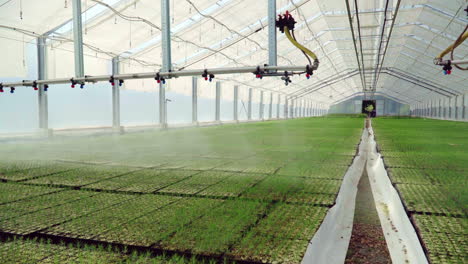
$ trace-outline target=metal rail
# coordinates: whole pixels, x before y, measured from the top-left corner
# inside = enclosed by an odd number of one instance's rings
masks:
[[[348,18],[350,26],[353,42],[354,47],[355,51],[356,58],[358,65],[358,69],[360,74],[361,82],[363,89],[365,86],[365,82],[361,68],[363,68],[359,59],[359,53],[357,48],[356,39],[354,32],[353,21],[352,22],[351,9],[349,4],[349,0],[345,0],[347,10]]]
[[[433,62],[437,65],[446,65],[450,62],[452,64],[460,65],[464,64],[468,64],[468,60],[452,60],[454,61],[448,60],[436,60]]]
[[[73,78],[62,78],[43,80],[26,80],[15,82],[10,82],[0,83],[5,87],[32,86],[36,84],[38,85],[45,84],[51,85],[52,84],[62,84],[71,83],[73,81],[77,83],[93,83],[103,81],[109,81],[112,77],[116,80],[139,79],[146,79],[158,77],[166,79],[190,76],[200,76],[205,73],[216,75],[247,73],[255,73],[258,69],[261,71],[286,71],[290,76],[292,71],[305,71],[308,66],[252,66],[250,67],[230,67],[224,68],[200,69],[176,71],[164,72],[153,72],[137,73],[110,75],[88,76]],[[311,69],[315,70],[314,66],[310,66]]]

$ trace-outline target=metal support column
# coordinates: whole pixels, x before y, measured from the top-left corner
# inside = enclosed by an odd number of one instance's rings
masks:
[[[303,113],[304,105],[304,100],[302,100],[300,101],[299,110],[299,117],[304,117]]]
[[[161,72],[167,72],[172,71],[171,54],[171,49],[170,26],[170,0],[161,0],[161,31],[162,39],[161,37],[162,53],[162,65]],[[159,98],[160,122],[163,128],[167,127],[167,104],[165,94],[165,85],[162,81],[160,85]]]
[[[170,0],[161,0],[161,31],[162,39],[161,37],[162,49],[162,67],[161,71],[166,72],[172,71],[171,52],[171,44],[170,21]]]
[[[442,106],[441,99],[439,99],[439,111],[437,111],[437,116],[438,118],[442,118]]]
[[[83,48],[82,25],[82,17],[81,0],[73,0],[72,7],[73,5],[73,27],[74,57],[75,73],[75,77],[84,77],[84,65]]]
[[[284,119],[288,119],[289,117],[289,107],[288,105],[289,101],[288,97],[285,97],[284,110]]]
[[[238,122],[238,86],[234,86],[234,94],[233,111],[233,117],[234,121]]]
[[[197,77],[192,77],[192,122],[193,124],[197,124],[198,122],[198,81]]]
[[[270,98],[269,109],[269,113],[268,117],[270,117],[267,119],[272,119],[273,102],[273,93],[270,93]]]
[[[446,117],[447,110],[446,107],[446,100],[444,97],[442,104],[443,111],[442,118],[445,119]]]
[[[293,118],[294,113],[293,110],[294,101],[293,99],[289,99],[288,107],[289,105],[288,112],[288,118]]]
[[[297,109],[297,117],[300,117],[298,118],[302,117],[302,106],[303,100],[299,100],[297,106],[298,104]]]
[[[48,102],[47,93],[44,89],[44,85],[40,85],[38,95],[38,103],[39,123],[39,127],[41,130],[48,131]],[[38,70],[38,80],[46,79],[47,72],[46,55],[46,38],[40,36],[37,40],[37,48]]]
[[[454,119],[457,120],[458,118],[458,96],[455,96],[454,101]]]
[[[293,103],[293,117],[296,118],[298,117],[298,106],[299,104],[298,99],[295,99]]]
[[[120,118],[120,86],[119,81],[115,81],[113,86],[112,89],[112,126],[115,132],[122,132]],[[119,57],[116,57],[112,58],[112,75],[116,75],[120,73]]]
[[[167,126],[166,113],[166,105],[165,88],[165,84],[164,84],[161,82],[159,86],[159,122],[162,128],[164,128]]]
[[[291,118],[295,118],[296,116],[295,109],[296,105],[296,101],[295,99],[291,99],[291,112],[290,110],[291,114]]]
[[[249,88],[248,100],[247,119],[250,120],[252,119],[252,88]]]
[[[435,117],[435,104],[434,100],[431,100],[431,117]]]
[[[429,101],[429,116],[432,117],[432,101],[433,100]]]
[[[278,120],[280,117],[280,104],[281,96],[282,95],[278,94],[277,102],[276,117]]]
[[[462,117],[461,117],[464,121],[466,118],[466,107],[465,94],[463,94],[462,99],[462,107],[461,105],[462,112]]]
[[[216,84],[216,94],[215,111],[215,121],[220,121],[220,107],[221,101],[220,103],[221,97],[221,82],[217,81]]]
[[[306,117],[307,115],[307,111],[306,113],[307,107],[307,102],[304,100],[302,100],[302,117]]]
[[[277,64],[277,39],[276,18],[276,0],[268,0],[268,39],[269,65],[272,66],[276,66]]]
[[[448,107],[448,118],[451,119],[452,117],[452,98],[449,98]]]
[[[306,100],[304,100],[303,107],[303,117],[307,117],[308,113],[308,101]]]
[[[264,97],[264,91],[260,91],[260,96],[259,113],[259,119],[262,120],[264,119],[264,105],[263,101]]]
[[[309,112],[308,112],[309,110],[308,105],[309,107],[309,103],[306,99],[304,106],[304,114],[305,112],[304,117],[308,117]]]

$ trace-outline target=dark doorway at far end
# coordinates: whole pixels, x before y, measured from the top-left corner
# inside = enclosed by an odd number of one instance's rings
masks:
[[[376,100],[363,100],[362,103],[362,112],[363,114],[367,114],[370,117],[375,117],[376,115]],[[369,106],[372,105],[372,111],[370,111],[366,110],[368,106]]]

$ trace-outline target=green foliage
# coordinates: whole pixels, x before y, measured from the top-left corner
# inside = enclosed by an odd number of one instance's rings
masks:
[[[0,230],[18,234],[37,234],[96,240],[105,243],[116,243],[216,257],[222,256],[231,259],[255,261],[263,259],[269,262],[300,262],[309,241],[322,221],[328,207],[333,204],[344,174],[354,155],[362,131],[363,121],[360,116],[338,117],[333,118],[313,118],[174,130],[128,134],[117,136],[100,136],[73,138],[56,138],[52,140],[0,145],[0,156],[17,158],[0,161],[0,178],[8,182],[0,184]],[[37,248],[37,257],[47,263],[197,263],[199,259],[194,258],[155,256],[147,254],[120,252],[104,247],[50,244],[43,241],[23,241],[16,243],[3,243],[13,248],[0,257],[0,263],[36,263],[35,257],[20,252]]]
[[[370,104],[365,107],[365,111],[370,113],[371,112],[374,110],[374,106],[371,104]]]
[[[392,179],[400,193],[407,208],[412,213],[430,257],[432,263],[463,263],[467,256],[468,248],[465,242],[468,219],[468,191],[467,186],[468,172],[468,123],[412,118],[377,118],[372,121],[377,140]]]

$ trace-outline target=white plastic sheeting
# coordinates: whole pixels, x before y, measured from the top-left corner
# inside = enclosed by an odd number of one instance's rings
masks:
[[[376,207],[390,255],[393,263],[406,263],[423,264],[428,262],[418,238],[415,230],[407,215],[399,196],[392,184],[385,169],[381,155],[377,151],[372,127],[368,128],[369,134],[367,170]]]
[[[362,69],[375,69],[380,61],[378,48],[389,46],[382,67],[398,69],[416,78],[448,89],[456,93],[466,91],[467,75],[454,69],[452,76],[443,76],[441,68],[433,65],[432,60],[438,53],[454,41],[468,21],[465,14],[466,2],[462,0],[445,1],[435,0],[403,0],[400,4],[391,39],[380,38],[382,31],[386,37],[390,30],[390,21],[383,27],[386,15],[388,19],[395,16],[398,0],[358,1],[358,7],[354,6],[354,1],[349,1],[353,19],[353,27],[358,47],[358,58],[362,59]],[[261,65],[267,62],[267,1],[235,0],[171,0],[172,59],[174,68],[179,69],[230,66]],[[339,79],[338,75],[359,69],[344,0],[277,0],[277,14],[289,10],[297,20],[296,35],[299,41],[316,52],[321,62],[320,67],[309,81],[302,77],[293,77],[293,83],[287,87],[277,78],[267,78],[256,80],[249,74],[228,76],[222,80],[230,85],[246,86],[305,98],[327,105],[360,91],[364,88],[359,75]],[[122,56],[122,73],[158,71],[161,63],[160,0],[81,0],[83,13],[83,38],[85,45],[85,71],[88,76],[109,72],[110,59],[117,55]],[[10,62],[0,64],[1,77],[21,77],[26,74],[22,58],[26,48],[22,43],[31,43],[35,37],[55,29],[54,39],[48,41],[49,49],[54,51],[49,61],[52,65],[49,77],[69,77],[73,71],[73,50],[69,42],[73,39],[70,23],[72,16],[72,0],[0,0],[0,56]],[[406,80],[385,74],[380,74],[375,89],[413,104],[442,96]],[[278,34],[278,63],[282,65],[301,64],[307,63],[301,52],[293,46],[282,34]],[[462,44],[455,53],[455,58],[462,59],[468,50],[468,44]],[[151,86],[146,82],[144,88],[138,85],[126,86],[127,89],[144,90]],[[366,79],[372,87],[375,74],[368,74]],[[173,85],[175,90],[186,86]],[[12,31],[12,27],[26,31]],[[358,29],[357,17],[361,21]]]
[[[329,210],[321,225],[310,242],[302,262],[304,264],[318,263],[339,264],[344,263],[351,236],[352,231],[355,207],[355,201],[357,193],[357,187],[364,170],[367,158],[368,144],[368,132],[364,128],[359,147],[359,151],[345,175],[338,194],[335,205]]]
[[[358,183],[365,169],[368,175],[374,200],[390,255],[393,263],[406,263],[423,264],[428,262],[418,238],[415,230],[408,217],[397,192],[389,179],[381,157],[377,151],[372,126],[363,130],[359,151],[345,175],[336,200],[336,204],[329,210],[324,220],[312,239],[302,260],[302,264],[317,263],[342,264],[345,260],[352,231]]]

